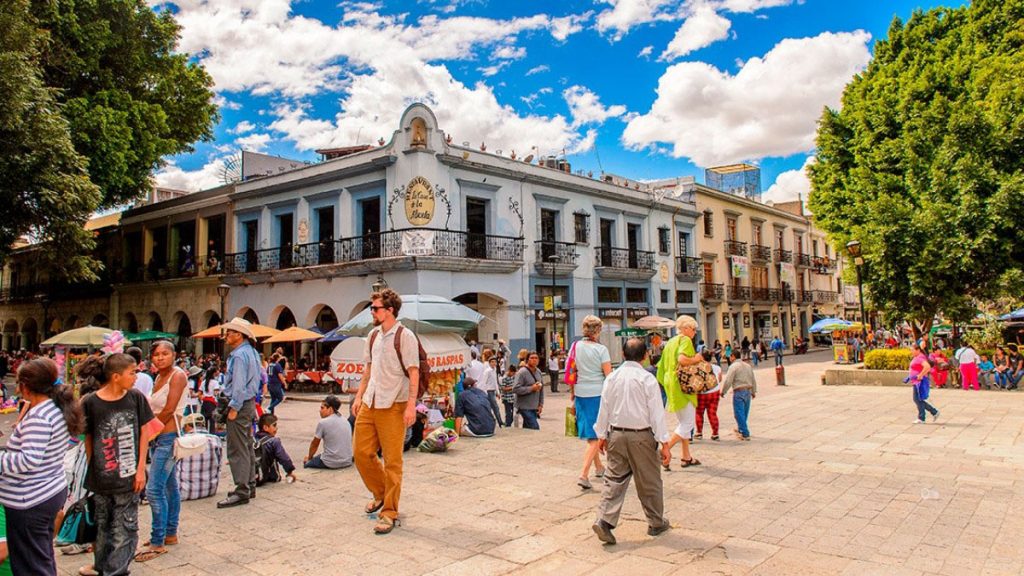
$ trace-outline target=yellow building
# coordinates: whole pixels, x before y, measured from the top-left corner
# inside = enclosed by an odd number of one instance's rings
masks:
[[[816,319],[840,315],[842,286],[838,275],[834,249],[828,245],[824,232],[815,228],[811,215],[805,213],[800,201],[775,204],[759,202],[748,197],[695,184],[694,189],[699,218],[695,230],[697,255],[703,268],[703,279],[700,288],[701,317],[699,321],[701,336],[709,345],[716,340],[741,342],[744,337],[768,340],[779,335],[789,347],[796,336],[808,338],[808,329]]]

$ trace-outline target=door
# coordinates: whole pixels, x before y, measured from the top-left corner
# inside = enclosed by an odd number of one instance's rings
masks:
[[[705,343],[710,346],[714,341],[718,339],[717,324],[717,313],[713,312],[710,312],[705,314],[705,328],[706,334]]]
[[[634,224],[627,224],[627,231],[628,266],[632,269],[635,269],[639,267],[638,258],[638,252],[640,244],[640,225]]]
[[[466,205],[466,229],[467,235],[466,256],[470,258],[487,259],[487,201],[475,198],[467,198]]]
[[[320,264],[329,264],[334,262],[334,206],[316,209],[318,250],[317,261]]]
[[[685,232],[678,232],[678,241],[679,247],[678,251],[680,256],[684,257],[688,257],[689,252],[688,248],[688,244],[689,234]]]
[[[278,216],[278,239],[279,237],[278,264],[279,268],[290,268],[292,265],[293,243],[294,243],[293,230],[294,216],[290,213]]]
[[[362,255],[364,259],[381,258],[381,230],[380,226],[381,218],[381,202],[379,197],[364,199],[359,202],[360,209],[359,214],[359,234],[362,238]]]
[[[541,257],[543,261],[547,262],[552,256],[557,254],[555,242],[557,238],[556,231],[556,224],[557,212],[552,210],[541,209]]]
[[[613,221],[609,219],[601,219],[599,224],[600,236],[600,266],[612,266],[612,245]]]
[[[250,220],[243,223],[244,229],[245,247],[244,270],[247,272],[252,272],[257,270],[257,254],[256,252],[258,244],[258,220]]]

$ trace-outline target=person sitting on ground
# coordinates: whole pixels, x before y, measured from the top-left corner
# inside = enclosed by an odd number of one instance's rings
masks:
[[[467,377],[464,382],[464,391],[458,396],[455,406],[455,432],[461,436],[476,437],[488,437],[493,436],[495,428],[495,421],[488,396],[485,392],[477,388],[473,379]]]
[[[258,423],[259,429],[255,437],[255,444],[258,456],[256,464],[259,469],[257,485],[259,486],[270,482],[281,482],[282,476],[279,471],[279,467],[283,469],[290,482],[294,482],[296,478],[294,473],[295,467],[280,439],[276,437],[278,426],[278,419],[276,415],[269,413],[261,416]]]
[[[410,432],[403,446],[403,452],[416,447],[421,443],[426,434],[426,430],[428,423],[428,408],[423,404],[417,404],[416,409],[416,420],[410,428]]]
[[[314,436],[310,444],[308,455],[304,460],[304,468],[331,469],[338,469],[350,467],[353,462],[352,431],[347,419],[338,414],[342,402],[334,395],[328,395],[320,406],[320,413],[321,419],[317,426]],[[324,445],[323,455],[316,455],[322,440]]]

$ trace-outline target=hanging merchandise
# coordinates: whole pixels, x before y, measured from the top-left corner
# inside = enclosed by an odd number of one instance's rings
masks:
[[[749,261],[747,257],[743,256],[734,256],[731,257],[731,267],[732,277],[736,279],[747,279],[749,275]]]

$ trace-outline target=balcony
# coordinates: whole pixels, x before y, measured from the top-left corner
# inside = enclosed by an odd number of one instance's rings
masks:
[[[741,302],[750,301],[751,297],[751,287],[730,285],[728,288],[728,297],[730,301],[739,301]]]
[[[839,293],[831,291],[815,290],[812,296],[814,303],[822,304],[835,303],[839,301]]]
[[[772,290],[762,287],[751,287],[750,294],[751,301],[761,303],[767,303],[772,302]]]
[[[704,283],[700,285],[700,296],[702,301],[722,301],[724,298],[724,288],[722,284]]]
[[[226,254],[223,263],[224,273],[230,276],[246,275],[249,282],[268,281],[293,281],[340,276],[356,276],[379,272],[419,269],[459,272],[511,273],[523,266],[524,243],[522,238],[469,233],[462,231],[421,228],[408,228],[335,240]],[[228,284],[241,282],[236,278],[228,278]]]
[[[677,280],[681,282],[698,282],[703,279],[703,259],[683,256],[675,257],[675,272]]]
[[[811,264],[815,273],[823,275],[829,275],[834,273],[836,269],[835,260],[827,257],[820,257],[816,256],[811,258]]]
[[[794,301],[799,304],[809,304],[814,302],[813,291],[805,290],[800,290],[795,293],[795,297]]]
[[[52,301],[61,301],[109,296],[113,291],[108,275],[102,273],[100,278],[94,282],[71,283],[67,282],[41,283],[21,284],[0,289],[0,303],[8,304],[13,303],[36,302],[38,295],[44,294]]]
[[[768,246],[753,244],[750,247],[750,257],[752,262],[767,262],[771,260],[771,250]]]
[[[570,276],[578,266],[578,255],[576,243],[571,243],[543,240],[535,242],[535,268],[538,274],[550,277],[553,273],[557,276]],[[558,256],[557,264],[551,262],[551,256]]]
[[[791,263],[793,260],[793,255],[792,251],[788,250],[779,249],[774,250],[775,263]]]
[[[748,252],[746,243],[733,240],[727,240],[724,242],[725,252],[725,256],[747,256]]]
[[[595,273],[602,278],[611,279],[644,281],[653,277],[656,273],[654,266],[654,252],[604,246],[598,246],[595,250]]]
[[[803,268],[809,268],[812,266],[811,259],[810,255],[801,253],[797,254],[796,266]]]

